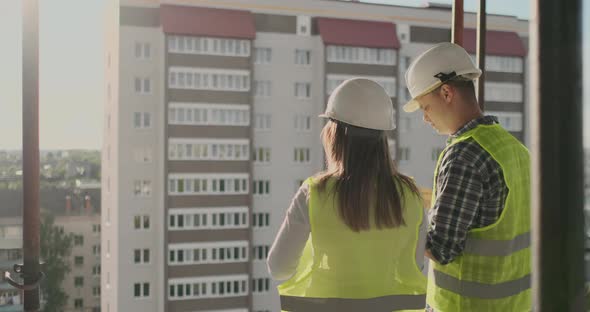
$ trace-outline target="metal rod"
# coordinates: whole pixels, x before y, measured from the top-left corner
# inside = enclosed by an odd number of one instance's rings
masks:
[[[22,135],[23,157],[23,227],[24,285],[29,285],[36,282],[40,274],[39,258],[40,254],[40,227],[39,204],[39,73],[38,50],[39,46],[38,9],[38,0],[24,0],[22,8],[23,22],[22,53],[23,57],[22,64],[22,71],[23,131]],[[24,311],[38,312],[40,307],[39,296],[39,286],[33,289],[24,291]]]
[[[584,296],[584,214],[582,116],[582,69],[581,42],[582,0],[563,1],[543,0],[532,0],[532,14],[530,27],[531,41],[530,48],[531,106],[530,123],[532,127],[532,182],[533,232],[533,311],[586,311]]]
[[[453,18],[452,19],[452,35],[451,42],[463,46],[463,40],[464,18],[464,13],[463,0],[454,0],[452,11]]]
[[[481,69],[482,73],[478,80],[478,84],[477,88],[478,94],[478,100],[481,110],[483,111],[485,107],[485,61],[486,57],[485,53],[486,49],[486,33],[487,29],[486,22],[486,0],[479,0],[479,8],[477,18],[477,46],[476,50],[477,66]]]

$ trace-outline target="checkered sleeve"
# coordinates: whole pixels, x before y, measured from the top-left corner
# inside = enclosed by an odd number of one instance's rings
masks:
[[[471,142],[461,142],[451,146],[445,153],[440,165],[437,180],[436,199],[430,212],[430,223],[427,235],[426,247],[440,264],[446,264],[451,262],[462,253],[468,231],[474,226],[484,195],[483,178],[479,167],[475,164],[481,163],[481,158],[489,157],[477,143]]]

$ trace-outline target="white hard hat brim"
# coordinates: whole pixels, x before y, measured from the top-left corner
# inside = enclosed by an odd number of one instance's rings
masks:
[[[407,113],[411,113],[416,111],[420,108],[419,103],[416,99],[412,99],[403,106],[403,110]]]

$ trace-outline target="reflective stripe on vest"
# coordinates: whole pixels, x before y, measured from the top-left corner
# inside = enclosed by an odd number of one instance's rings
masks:
[[[464,253],[485,256],[506,256],[526,248],[530,247],[530,231],[517,236],[513,239],[509,240],[494,240],[467,238]]]
[[[516,295],[530,288],[531,286],[531,276],[528,274],[521,278],[511,281],[495,284],[487,284],[469,281],[463,281],[439,271],[433,269],[433,276],[434,282],[437,286],[466,297],[472,297],[486,299],[499,299]]]
[[[300,297],[280,295],[281,310],[287,311],[322,312],[329,311],[348,312],[346,311],[356,312],[361,311],[382,312],[390,312],[396,310],[409,310],[424,309],[425,305],[425,295],[393,295],[373,298],[361,299],[326,298]]]

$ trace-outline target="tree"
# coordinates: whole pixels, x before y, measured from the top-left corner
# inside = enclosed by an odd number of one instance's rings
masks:
[[[40,238],[41,258],[44,262],[43,269],[45,274],[45,278],[41,284],[41,294],[44,299],[43,312],[56,312],[63,311],[68,299],[68,295],[64,291],[62,285],[66,275],[70,270],[69,256],[70,256],[73,244],[73,234],[64,232],[63,228],[54,225],[54,216],[49,213],[45,212],[42,215],[42,219],[40,231]]]

